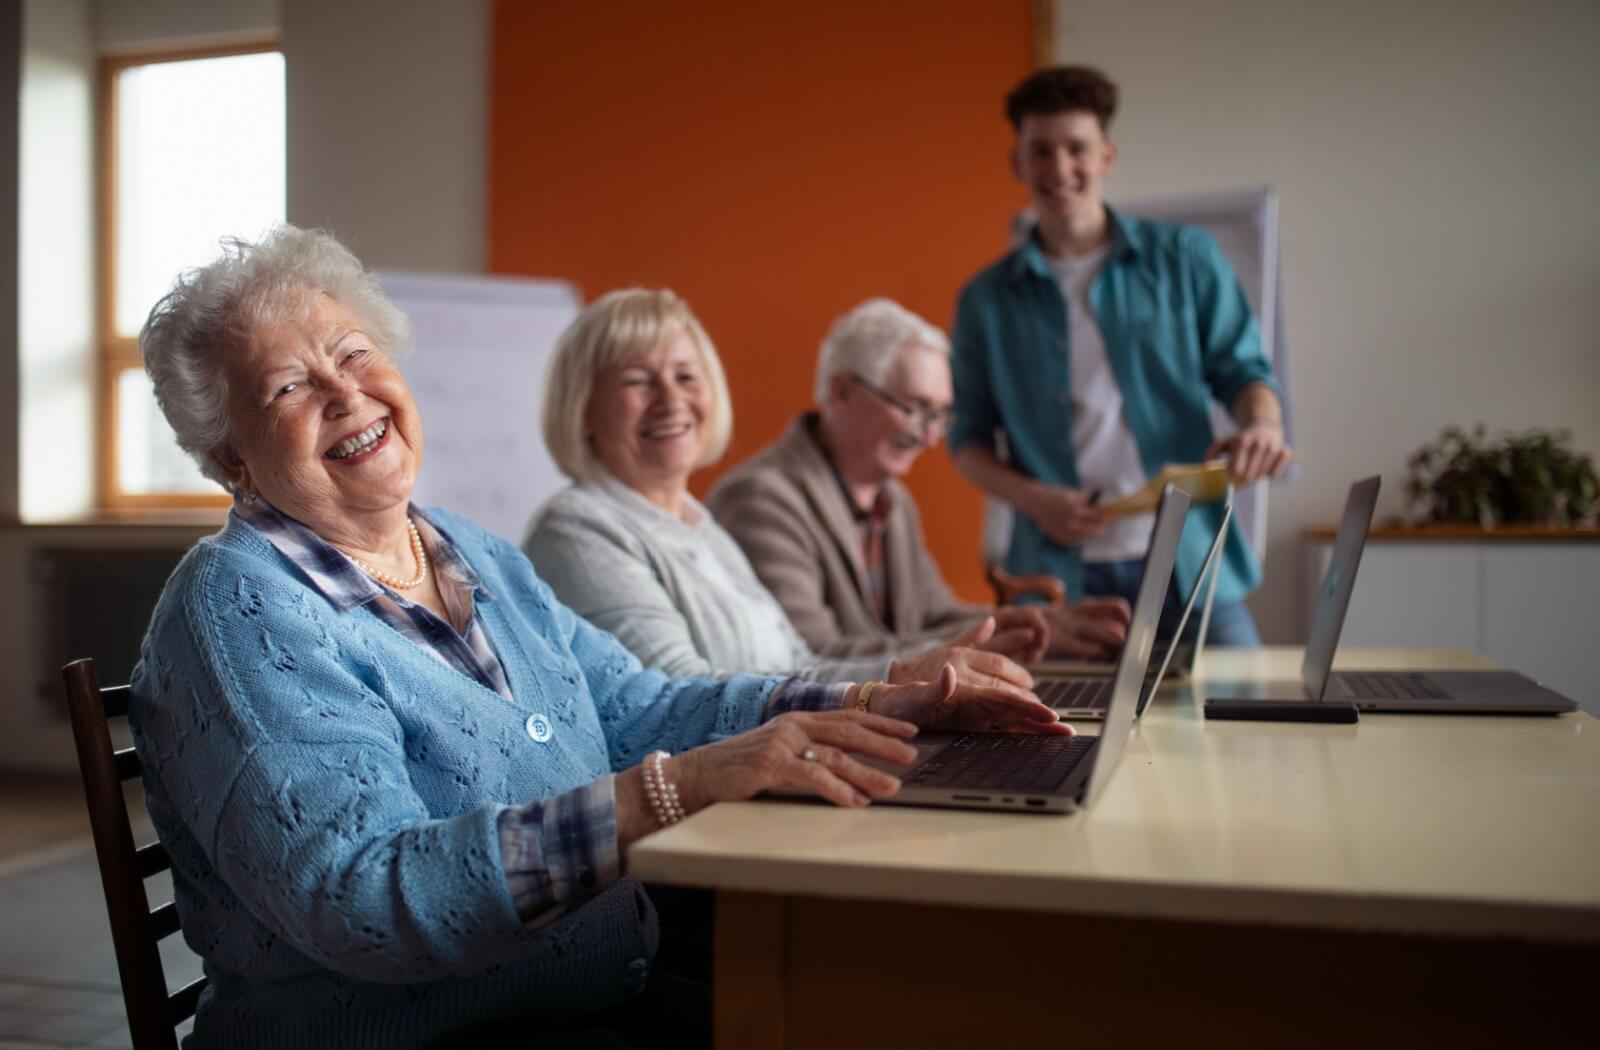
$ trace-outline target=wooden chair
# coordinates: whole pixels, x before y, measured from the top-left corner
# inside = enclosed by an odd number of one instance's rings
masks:
[[[178,910],[172,901],[151,910],[142,880],[170,868],[170,857],[159,841],[135,848],[122,783],[141,776],[141,763],[133,748],[114,750],[107,720],[128,714],[129,692],[127,685],[100,689],[92,659],[79,659],[62,668],[70,714],[133,1046],[138,1050],[177,1050],[175,1027],[192,1017],[207,980],[203,977],[169,995],[158,942],[179,930]]]
[[[1048,606],[1058,606],[1064,603],[1066,595],[1065,587],[1061,580],[1053,576],[1042,574],[1018,576],[1007,572],[997,563],[991,562],[985,566],[986,578],[995,592],[997,605],[1015,604],[1022,596],[1029,594],[1040,594]]]

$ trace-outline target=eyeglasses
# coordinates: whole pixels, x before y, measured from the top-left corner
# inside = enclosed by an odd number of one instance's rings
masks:
[[[910,420],[919,432],[925,432],[930,428],[939,433],[947,432],[955,417],[953,408],[933,409],[909,403],[853,373],[850,378],[885,404],[898,411]]]

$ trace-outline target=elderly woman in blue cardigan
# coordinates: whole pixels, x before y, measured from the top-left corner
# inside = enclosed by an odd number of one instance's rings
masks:
[[[409,326],[347,250],[325,234],[281,226],[256,244],[232,242],[216,262],[182,276],[147,321],[140,344],[157,398],[181,445],[236,498],[225,527],[186,556],[156,607],[133,683],[133,720],[153,821],[172,855],[182,929],[212,978],[196,1017],[191,1047],[413,1047],[471,1038],[498,1022],[533,1045],[673,1045],[696,1025],[650,1031],[651,964],[659,935],[650,902],[624,872],[630,843],[707,805],[782,786],[808,786],[838,805],[859,806],[898,790],[898,780],[850,757],[850,752],[909,762],[916,726],[1066,731],[1043,704],[957,682],[948,668],[929,684],[820,683],[780,677],[673,678],[643,668],[626,649],[559,603],[516,548],[460,517],[410,503],[424,442],[416,406],[390,355],[406,346]]]

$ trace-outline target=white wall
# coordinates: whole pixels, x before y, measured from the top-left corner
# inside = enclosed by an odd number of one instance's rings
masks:
[[[19,370],[20,514],[23,520],[43,520],[85,514],[93,503],[95,332],[93,199],[94,139],[92,10],[87,0],[27,0],[24,6],[24,38],[20,106],[18,366]]]
[[[256,38],[276,32],[279,22],[279,0],[95,0],[95,44],[103,52],[170,48],[175,45],[194,46]]]
[[[21,6],[13,4],[0,6],[0,522],[16,519],[19,511],[19,447],[16,423],[19,410],[18,337],[18,202],[20,105],[11,105],[13,96],[20,101],[23,31]],[[14,626],[4,615],[0,604],[0,634]]]
[[[1600,5],[1590,0],[1535,0],[1517,5],[1461,0],[1349,0],[1336,4],[1307,0],[1056,0],[1057,60],[1099,65],[1120,85],[1123,100],[1111,132],[1121,152],[1107,195],[1112,199],[1269,182],[1281,193],[1285,282],[1299,447],[1305,457],[1299,480],[1274,491],[1268,581],[1252,601],[1267,642],[1303,640],[1300,528],[1336,521],[1349,482],[1362,473],[1384,473],[1380,518],[1401,513],[1406,455],[1446,424],[1484,422],[1492,428],[1569,427],[1581,449],[1600,455],[1600,209],[1593,198],[1600,165],[1600,64],[1592,56],[1600,35]]]
[[[293,223],[331,228],[370,267],[445,272],[481,273],[485,263],[489,18],[488,0],[340,0],[282,0],[282,38],[288,73],[288,217]]]

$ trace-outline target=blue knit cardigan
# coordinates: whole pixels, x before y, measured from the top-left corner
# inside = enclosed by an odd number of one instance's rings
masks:
[[[559,603],[517,549],[458,516],[433,511],[434,520],[482,578],[479,611],[513,689],[514,703],[441,663],[361,607],[341,614],[257,530],[235,518],[189,553],[165,585],[133,676],[132,721],[153,820],[170,853],[182,930],[212,980],[198,1011],[191,1048],[417,1047],[456,1027],[524,1013],[577,1014],[612,1005],[638,990],[657,941],[654,913],[636,883],[624,879],[534,930],[519,921],[501,864],[497,820],[504,807],[551,797],[635,764],[652,748],[682,749],[756,725],[778,678],[667,679]],[[544,714],[555,732],[539,743],[524,727],[531,714]]]

